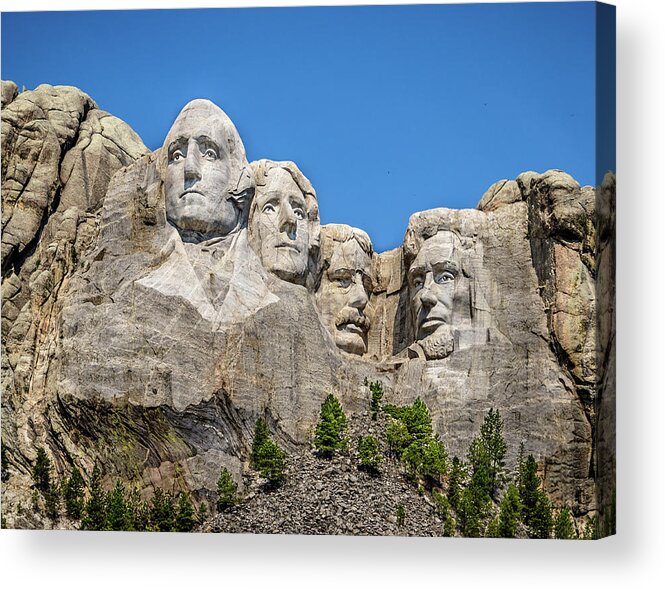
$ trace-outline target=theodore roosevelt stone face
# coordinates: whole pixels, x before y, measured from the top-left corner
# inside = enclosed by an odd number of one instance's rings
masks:
[[[195,100],[186,105],[175,121],[165,140],[166,166],[164,173],[164,188],[167,220],[180,230],[185,240],[196,241],[229,235],[243,225],[246,194],[239,190],[240,178],[247,164],[243,145],[235,128],[225,113],[209,100]]]
[[[421,341],[437,336],[450,335],[456,281],[460,271],[460,262],[459,257],[460,243],[457,235],[449,231],[440,231],[423,243],[409,270],[408,276],[411,300],[411,309],[416,341]]]
[[[372,246],[366,232],[343,225],[331,225],[322,227],[321,244],[321,255],[324,267],[316,297],[323,323],[332,335],[338,347],[348,353],[362,355],[367,351],[367,332],[370,325],[365,313],[371,291],[371,266]]]

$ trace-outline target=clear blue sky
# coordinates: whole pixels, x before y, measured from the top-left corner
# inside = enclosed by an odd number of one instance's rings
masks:
[[[411,213],[434,207],[474,207],[485,190],[496,180],[515,177],[524,170],[566,169],[582,184],[595,184],[594,131],[594,94],[595,8],[592,2],[573,3],[413,6],[2,13],[2,77],[30,89],[42,83],[74,85],[88,93],[101,107],[130,124],[150,149],[158,148],[180,108],[192,98],[207,97],[227,111],[239,130],[250,158],[293,159],[310,179],[318,193],[322,222],[348,223],[367,230],[379,252],[400,245]]]

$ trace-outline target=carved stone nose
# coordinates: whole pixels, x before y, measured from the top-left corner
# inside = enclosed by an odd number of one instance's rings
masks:
[[[423,306],[429,309],[435,306],[438,300],[434,295],[429,289],[428,286],[424,286],[421,292],[420,299]]]
[[[295,215],[290,205],[285,204],[280,207],[279,222],[279,230],[288,234],[291,239],[295,239],[296,235],[297,223]]]
[[[356,277],[353,282],[349,304],[352,307],[362,310],[365,308],[368,302],[368,298],[361,277]]]

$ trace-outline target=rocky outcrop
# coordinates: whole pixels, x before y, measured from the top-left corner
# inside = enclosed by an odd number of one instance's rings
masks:
[[[148,494],[153,487],[189,489],[197,498],[211,498],[222,465],[242,481],[256,419],[261,416],[303,474],[278,493],[280,509],[293,504],[284,493],[305,494],[307,474],[321,478],[320,465],[307,454],[322,401],[334,392],[350,416],[362,415],[370,398],[365,379],[382,381],[388,403],[405,404],[422,397],[430,409],[435,427],[451,454],[462,457],[490,407],[498,409],[504,417],[511,469],[520,443],[541,462],[544,484],[556,503],[571,505],[576,516],[596,513],[599,475],[609,486],[613,476],[613,304],[599,304],[600,296],[613,301],[613,279],[598,279],[613,269],[613,184],[608,180],[599,192],[605,199],[602,215],[596,189],[580,186],[564,172],[524,173],[515,180],[498,182],[485,193],[476,210],[433,209],[411,216],[402,247],[376,255],[365,232],[344,225],[319,226],[315,189],[292,162],[247,162],[239,135],[224,112],[207,101],[196,100],[183,109],[162,147],[150,154],[133,132],[76,89],[46,86],[16,95],[3,110],[3,385],[3,438],[9,479],[2,492],[8,521],[30,494],[30,466],[37,445],[46,447],[59,473],[75,463],[88,470],[100,463],[108,483],[115,476],[138,483]],[[333,513],[320,528],[309,516],[281,529],[317,533],[401,533],[389,519],[396,505],[377,496],[377,522],[350,529],[338,527]],[[234,519],[217,522],[211,529],[271,531],[276,523],[258,524],[254,514],[238,511]],[[339,466],[346,494],[373,492],[349,464]],[[391,479],[385,491],[421,503]],[[423,533],[434,519],[427,517],[407,533]],[[270,511],[270,499],[256,496],[256,504]]]
[[[124,122],[100,110],[86,94],[72,87],[42,85],[35,90],[17,94],[15,85],[3,82],[2,136],[2,301],[2,368],[3,372],[2,431],[4,468],[24,471],[33,456],[33,442],[51,428],[45,402],[55,391],[49,392],[45,379],[55,346],[51,327],[62,306],[60,295],[96,237],[98,223],[96,215],[111,178],[118,169],[129,164],[148,151],[139,138]]]

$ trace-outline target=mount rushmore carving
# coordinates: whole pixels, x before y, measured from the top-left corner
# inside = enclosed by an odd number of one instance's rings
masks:
[[[3,241],[2,246],[3,448],[7,448],[9,482],[3,486],[3,505],[15,506],[30,494],[29,466],[37,444],[48,448],[57,469],[74,462],[91,467],[103,455],[108,475],[138,481],[143,488],[179,483],[196,494],[210,494],[222,464],[241,480],[256,418],[265,417],[284,448],[309,445],[322,401],[333,392],[348,411],[361,413],[367,408],[367,379],[383,382],[388,402],[404,404],[421,397],[431,410],[434,426],[452,454],[463,455],[489,408],[498,408],[504,416],[509,466],[521,441],[542,463],[544,484],[553,498],[573,505],[576,514],[593,513],[608,500],[603,491],[614,477],[613,414],[613,175],[597,188],[581,187],[564,171],[528,172],[490,187],[475,210],[432,209],[412,215],[401,247],[377,254],[366,232],[346,225],[320,223],[315,185],[293,162],[247,161],[241,137],[226,113],[208,100],[193,100],[179,113],[160,149],[150,153],[126,124],[99,110],[90,98],[74,88],[43,86],[21,95],[3,82]]]

